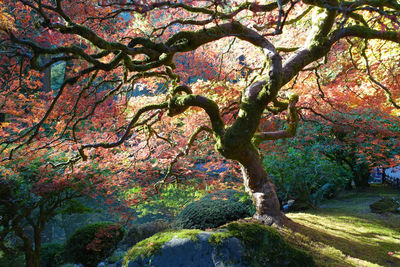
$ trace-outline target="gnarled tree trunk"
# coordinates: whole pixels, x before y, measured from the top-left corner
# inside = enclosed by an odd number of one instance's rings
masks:
[[[274,222],[281,223],[285,216],[280,210],[280,206],[274,185],[264,168],[262,161],[258,152],[255,148],[250,148],[242,155],[244,156],[240,163],[243,176],[243,179],[246,190],[252,197],[256,210],[255,218],[271,225]]]

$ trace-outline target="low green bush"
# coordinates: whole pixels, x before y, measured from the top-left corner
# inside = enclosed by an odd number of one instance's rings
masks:
[[[315,151],[312,147],[308,148],[300,149],[289,147],[286,151],[272,152],[265,157],[263,162],[267,172],[268,172],[277,188],[278,197],[283,205],[291,200],[295,202],[290,208],[290,210],[304,210],[318,205],[322,200],[333,198],[339,191],[343,189],[345,184],[352,178],[348,170]]]
[[[166,221],[162,220],[157,220],[155,221],[142,224],[134,225],[130,228],[124,238],[119,245],[120,248],[125,249],[125,250],[130,248],[140,241],[145,239],[157,233],[165,230],[169,228],[170,224]]]
[[[71,236],[66,242],[64,252],[64,262],[71,262],[83,264],[86,267],[95,267],[102,261],[112,254],[113,250],[115,250],[119,241],[121,241],[125,233],[125,229],[119,225],[105,222],[88,225],[78,230],[74,233]]]
[[[250,199],[246,194],[230,189],[220,191],[215,193],[209,194],[197,201],[193,202],[186,206],[176,218],[175,224],[178,228],[193,229],[201,229],[214,228],[222,225],[226,223],[250,216],[254,213],[254,208]]]

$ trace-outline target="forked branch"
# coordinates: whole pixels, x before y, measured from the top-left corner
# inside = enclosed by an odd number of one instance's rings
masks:
[[[298,97],[296,94],[292,94],[289,98],[287,119],[288,125],[286,130],[275,131],[267,132],[263,132],[255,134],[253,141],[253,143],[257,146],[263,141],[270,140],[274,140],[293,137],[295,136],[297,130],[299,118],[298,117],[297,111],[296,104],[298,101]]]

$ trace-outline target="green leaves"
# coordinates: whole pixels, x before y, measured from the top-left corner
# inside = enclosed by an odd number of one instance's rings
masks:
[[[82,202],[75,199],[71,199],[73,200],[70,200],[66,203],[65,204],[60,211],[61,214],[67,214],[69,215],[79,213],[81,214],[86,213],[93,213],[94,211],[92,208],[85,206]]]
[[[323,188],[331,184],[335,191],[343,187],[347,180],[350,179],[348,171],[341,166],[331,161],[318,152],[312,147],[307,147],[300,149],[288,145],[285,151],[277,152],[273,152],[267,155],[264,159],[264,165],[267,171],[271,176],[278,189],[278,195],[282,202],[286,202],[291,199],[306,202],[312,205],[316,205],[325,197]]]

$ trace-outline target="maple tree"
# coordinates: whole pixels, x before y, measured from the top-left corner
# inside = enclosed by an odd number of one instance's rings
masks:
[[[398,140],[398,129],[399,123],[398,118],[388,115],[381,115],[372,110],[357,110],[358,112],[351,114],[329,114],[337,121],[353,120],[355,123],[341,124],[327,124],[317,126],[317,129],[323,133],[316,137],[314,133],[308,142],[311,143],[318,138],[321,145],[321,152],[334,161],[340,164],[348,167],[352,174],[355,187],[360,188],[368,187],[372,168],[383,167],[387,167],[396,164],[396,156],[398,152],[399,145]],[[352,189],[351,180],[347,187]]]
[[[382,40],[381,48],[391,43],[399,44],[399,19],[400,5],[394,0],[330,1],[308,0],[299,1],[279,0],[265,3],[236,1],[121,1],[103,0],[86,2],[67,0],[3,0],[1,23],[1,112],[7,115],[1,129],[2,152],[7,158],[22,157],[39,150],[52,148],[70,156],[63,166],[71,164],[71,172],[97,162],[99,168],[109,168],[109,181],[101,184],[104,188],[124,182],[134,175],[144,188],[157,181],[155,173],[161,173],[155,168],[168,169],[160,183],[175,179],[173,174],[190,175],[186,157],[192,149],[199,149],[199,155],[211,156],[204,147],[213,144],[216,152],[224,158],[238,162],[241,169],[244,183],[256,206],[256,218],[269,222],[281,222],[285,218],[280,210],[275,188],[264,168],[258,148],[262,142],[295,136],[298,123],[297,92],[307,96],[299,99],[303,105],[312,97],[312,87],[308,86],[310,79],[301,84],[297,80],[319,66],[336,58],[330,51],[345,51],[351,42],[362,43],[369,49],[377,49],[378,45],[368,45],[369,40]],[[64,82],[54,91],[40,91],[42,71],[61,62],[66,62]],[[398,92],[392,92],[386,84],[397,82],[398,76],[382,81],[372,75],[380,64],[376,59],[373,65],[366,63],[367,75],[384,94],[378,94],[382,104],[387,98],[395,108]],[[264,121],[271,114],[284,114],[287,124],[283,130],[265,127]],[[330,88],[333,98],[340,96],[340,77],[333,75]],[[319,99],[319,107],[323,112],[328,104]],[[14,24],[4,23],[5,16],[13,18]],[[359,54],[361,59],[370,57],[363,49]],[[147,94],[137,98],[138,89]],[[333,73],[341,71],[330,65]],[[195,141],[202,136],[201,143]],[[344,102],[345,98],[335,99]]]
[[[398,65],[399,55],[399,47],[381,40],[373,40],[368,42],[358,39],[352,40],[348,39],[333,51],[330,56],[333,60],[318,65],[303,73],[299,77],[308,88],[308,94],[303,93],[301,88],[297,88],[304,97],[301,102],[302,117],[306,122],[295,142],[303,146],[317,145],[320,152],[331,159],[348,168],[352,173],[354,185],[358,188],[367,187],[370,175],[374,168],[380,167],[384,168],[398,164],[399,130],[398,109],[395,99],[398,99],[399,79]],[[346,188],[352,188],[351,180]]]
[[[7,257],[15,258],[22,251],[25,255],[26,266],[40,266],[40,258],[42,235],[47,223],[58,214],[65,213],[82,213],[85,207],[76,200],[83,196],[83,191],[75,190],[67,186],[67,182],[60,179],[52,179],[58,175],[62,175],[62,170],[55,171],[44,167],[40,160],[36,159],[28,163],[19,163],[14,161],[13,164],[18,165],[16,173],[10,165],[1,166],[0,171],[0,237],[0,248]]]
[[[351,112],[324,112],[324,118],[314,113],[308,114],[303,114],[303,121],[295,137],[289,141],[285,140],[268,144],[264,149],[264,163],[278,189],[278,197],[284,202],[290,199],[303,204],[303,208],[317,203],[323,198],[325,193],[333,193],[343,188],[352,189],[352,182],[357,189],[362,189],[368,186],[371,179],[371,173],[374,168],[392,166],[397,164],[397,157],[399,145],[398,132],[399,121],[398,117],[382,113],[370,107],[364,110],[359,107]],[[282,123],[282,119],[275,119],[276,123]],[[332,100],[330,104],[337,104]],[[347,104],[352,104],[351,100]]]

